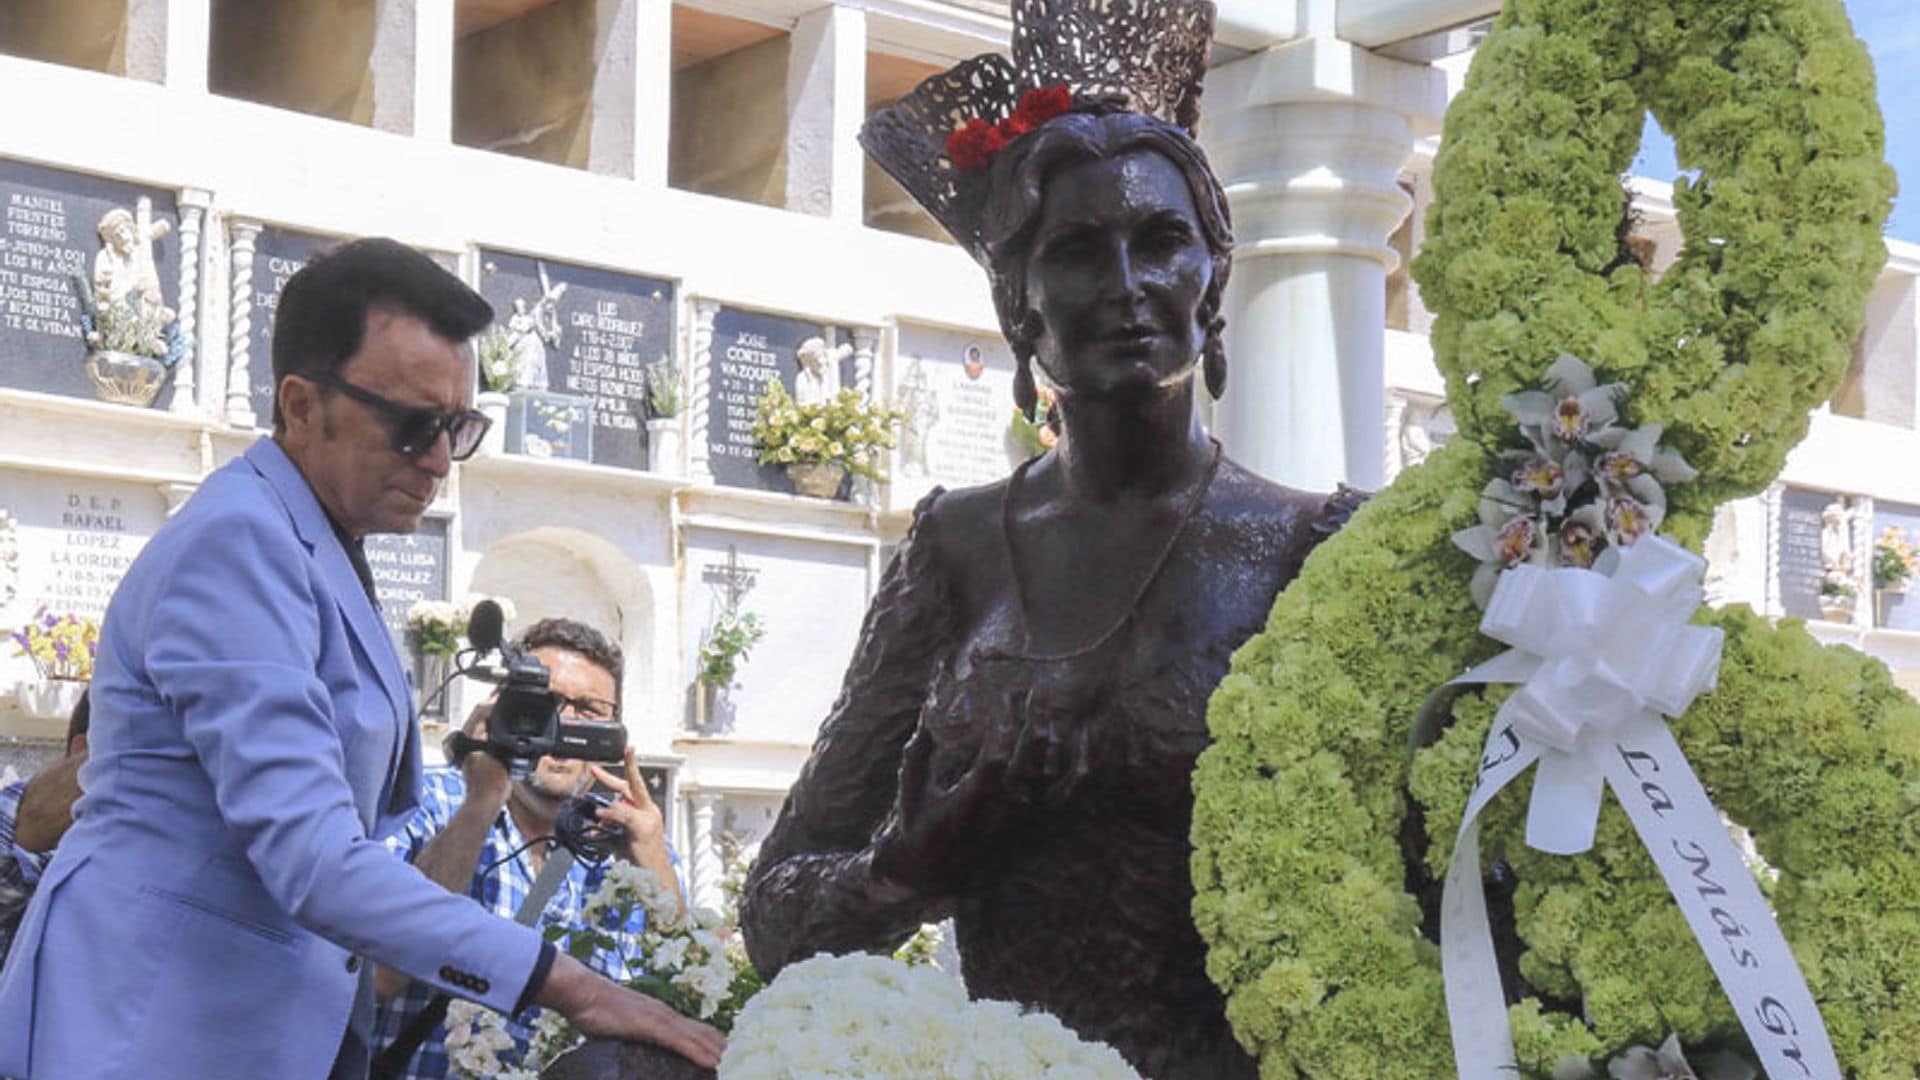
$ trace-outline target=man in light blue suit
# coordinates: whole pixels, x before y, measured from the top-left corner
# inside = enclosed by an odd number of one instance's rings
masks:
[[[52,1080],[364,1077],[363,998],[371,961],[505,1012],[531,1003],[557,1009],[588,1032],[661,1043],[710,1066],[724,1047],[719,1033],[600,978],[521,928],[432,883],[379,842],[413,810],[422,763],[406,677],[378,611],[360,540],[369,533],[413,531],[454,461],[472,454],[488,425],[471,407],[474,377],[470,337],[492,318],[487,302],[422,255],[389,240],[354,241],[316,259],[286,284],[274,331],[275,433],[217,472],[135,560],[108,609],[92,689],[92,746],[73,825],[43,877],[0,974],[0,1075]]]

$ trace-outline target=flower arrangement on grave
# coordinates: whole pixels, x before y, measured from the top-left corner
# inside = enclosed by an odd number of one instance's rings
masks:
[[[778,1080],[800,1076],[860,1077],[875,1080],[1137,1080],[1136,1075],[1110,1046],[1084,1041],[1051,1016],[1002,1001],[969,1001],[964,984],[930,966],[911,966],[898,960],[862,954],[815,957],[790,965],[741,1011],[719,1070],[721,1080]]]
[[[54,614],[42,605],[24,626],[10,633],[18,654],[28,657],[43,680],[88,681],[91,677],[99,642],[100,626],[94,619],[69,613]]]
[[[1726,1053],[1784,1076],[1909,1077],[1920,1063],[1920,831],[1920,708],[1874,659],[1818,644],[1795,620],[1775,626],[1743,607],[1700,608],[1698,546],[1719,503],[1763,491],[1843,372],[1885,249],[1880,232],[1891,190],[1868,58],[1837,0],[1650,0],[1636,5],[1535,0],[1507,6],[1452,106],[1435,170],[1429,239],[1413,269],[1436,319],[1432,340],[1461,434],[1378,495],[1312,554],[1211,700],[1212,743],[1194,775],[1194,915],[1235,1031],[1271,1078],[1410,1080],[1457,1075],[1571,1076],[1655,1065],[1712,1076]],[[1511,411],[1561,353],[1577,354],[1614,399],[1624,431],[1662,425],[1653,445],[1682,455],[1696,476],[1663,486],[1664,512],[1633,542],[1599,552],[1592,570],[1566,565],[1571,517],[1540,513],[1474,553],[1525,554],[1496,578],[1484,612],[1470,583],[1482,566],[1454,537],[1526,515],[1481,514],[1493,481],[1514,485],[1515,455],[1538,453]],[[1673,196],[1688,243],[1657,280],[1630,254],[1618,176],[1630,163],[1650,105],[1690,169]],[[1676,795],[1677,768],[1597,798],[1595,776],[1645,758],[1510,755],[1564,722],[1577,751],[1661,741],[1660,765],[1684,764],[1715,822],[1677,848],[1646,841],[1647,808]],[[1747,829],[1767,870],[1756,879],[1740,855],[1709,857],[1720,813]],[[1588,850],[1571,856],[1536,846],[1536,818],[1587,833]],[[1477,904],[1494,947],[1449,948],[1447,927]],[[1486,797],[1525,760],[1539,760],[1533,791]],[[1672,681],[1623,675],[1615,649],[1640,655]],[[1518,684],[1455,681],[1490,659]],[[1539,617],[1558,630],[1542,640],[1506,633]],[[1550,503],[1550,469],[1524,477]],[[1580,619],[1571,595],[1594,600]]]
[[[83,339],[91,352],[128,354],[158,361],[170,372],[188,352],[191,345],[174,313],[148,299],[138,291],[102,302],[88,279],[82,275],[71,275],[73,288],[80,305],[79,319]]]
[[[649,417],[659,419],[677,417],[684,407],[684,396],[680,367],[670,355],[664,355],[657,361],[645,368],[646,403]]]
[[[705,684],[716,689],[728,688],[736,681],[740,665],[746,660],[752,648],[765,637],[765,629],[757,614],[729,607],[721,610],[703,638],[698,657],[698,677]]]
[[[1013,406],[1009,429],[1016,443],[1031,456],[1038,456],[1052,449],[1058,441],[1058,428],[1052,416],[1055,400],[1053,392],[1045,386],[1036,386],[1036,404],[1030,415],[1018,405]]]
[[[409,632],[414,636],[419,653],[426,656],[451,657],[460,649],[473,608],[483,601],[490,600],[500,607],[504,622],[510,623],[517,613],[510,598],[471,595],[458,602],[424,600],[415,602],[408,610],[406,620]]]
[[[510,393],[517,388],[516,373],[518,350],[514,335],[505,327],[496,323],[483,332],[476,341],[476,351],[482,392],[503,394]]]
[[[1830,600],[1841,606],[1848,604],[1858,598],[1858,590],[1850,577],[1840,571],[1828,571],[1823,575],[1818,594],[1824,600]]]
[[[877,482],[885,480],[876,467],[881,453],[896,446],[898,429],[905,421],[904,413],[875,404],[856,388],[843,389],[831,399],[815,404],[797,404],[783,383],[773,379],[759,400],[752,434],[758,446],[760,464],[799,465],[832,465]]]
[[[724,1032],[732,1030],[744,1007],[762,985],[734,928],[719,913],[706,909],[682,910],[674,889],[645,868],[618,859],[606,865],[602,881],[583,906],[583,922],[593,928],[630,926],[644,913],[644,929],[639,935],[621,935],[599,930],[549,926],[545,936],[584,962],[598,952],[617,952],[626,971],[635,973],[622,984],[663,1002],[683,1015],[703,1020]],[[481,1080],[532,1080],[559,1056],[587,1040],[560,1015],[552,1010],[541,1012],[530,1046],[520,1052],[499,1014],[476,1004],[455,1001],[448,1010],[446,1047],[456,1076]]]
[[[1920,555],[1898,527],[1887,526],[1875,543],[1872,566],[1873,579],[1876,588],[1886,593],[1903,593],[1920,567]]]

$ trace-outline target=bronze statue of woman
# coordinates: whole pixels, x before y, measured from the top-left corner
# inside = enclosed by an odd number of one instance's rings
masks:
[[[1227,372],[1219,313],[1233,250],[1226,198],[1191,133],[1213,14],[1203,0],[1017,0],[1013,57],[982,56],[930,81],[870,121],[862,142],[988,269],[1001,325],[1021,365],[1015,395],[1031,408],[1034,364],[1055,389],[1062,435],[1054,449],[994,485],[929,495],[875,597],[841,694],[750,875],[742,915],[749,951],[764,976],[816,952],[893,949],[923,922],[954,917],[965,980],[973,996],[1037,1004],[1086,1037],[1110,1043],[1152,1080],[1253,1078],[1256,1067],[1232,1037],[1190,915],[1190,772],[1209,740],[1205,708],[1235,649],[1254,633],[1309,551],[1341,524],[1355,500],[1281,489],[1225,459],[1201,423],[1195,376],[1220,396]]]

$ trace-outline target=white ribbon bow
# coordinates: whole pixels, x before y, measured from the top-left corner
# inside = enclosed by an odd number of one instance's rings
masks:
[[[1457,1067],[1463,1080],[1510,1079],[1517,1069],[1481,882],[1477,817],[1488,803],[1534,761],[1540,761],[1528,813],[1527,844],[1552,854],[1575,854],[1592,848],[1603,790],[1612,787],[1679,904],[1771,1077],[1839,1080],[1840,1070],[1809,990],[1744,862],[1666,725],[1716,684],[1723,631],[1688,623],[1702,601],[1703,560],[1660,536],[1646,536],[1630,547],[1608,549],[1592,571],[1521,565],[1501,574],[1480,629],[1513,648],[1453,681],[1459,684],[1520,683],[1495,717],[1446,879],[1442,915],[1443,968]]]

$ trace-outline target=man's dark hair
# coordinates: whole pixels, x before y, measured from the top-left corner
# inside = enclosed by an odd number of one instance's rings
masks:
[[[87,734],[90,727],[90,689],[83,692],[71,713],[67,730],[66,747],[70,751],[74,739]]]
[[[388,238],[367,238],[342,243],[316,256],[288,280],[280,295],[272,333],[271,362],[275,391],[273,426],[276,435],[285,429],[277,388],[288,374],[336,374],[361,345],[369,311],[386,306],[424,320],[438,336],[454,341],[465,341],[493,322],[493,307],[475,291],[424,254]]]
[[[549,618],[535,622],[520,635],[515,646],[518,651],[525,652],[544,647],[557,647],[576,653],[605,670],[614,678],[617,702],[624,669],[623,653],[619,646],[595,629],[579,621],[563,618]]]

